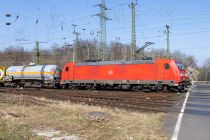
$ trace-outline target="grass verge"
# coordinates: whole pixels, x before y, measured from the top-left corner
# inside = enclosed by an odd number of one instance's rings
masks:
[[[103,107],[96,107],[92,106],[84,105],[73,104],[69,102],[64,102],[41,99],[25,96],[10,95],[4,94],[0,94],[0,140],[40,140],[45,138],[39,137],[32,133],[33,130],[54,130],[61,131],[68,135],[75,135],[85,139],[92,140],[139,140],[143,139],[148,140],[163,140],[168,139],[161,129],[162,122],[166,114],[160,113],[143,113],[131,112],[123,110],[117,109],[111,109]],[[106,113],[107,121],[95,121],[87,117],[89,112],[93,112],[93,111]]]

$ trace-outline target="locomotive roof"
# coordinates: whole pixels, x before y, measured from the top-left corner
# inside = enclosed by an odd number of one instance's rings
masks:
[[[126,64],[154,64],[155,62],[155,60],[138,60],[136,61],[105,61],[91,62],[81,62],[76,64],[77,66],[88,65],[109,65],[112,64],[110,65],[117,64],[123,64],[121,65]]]

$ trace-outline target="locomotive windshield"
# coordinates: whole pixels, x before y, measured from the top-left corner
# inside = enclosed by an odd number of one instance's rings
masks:
[[[185,69],[184,65],[180,63],[176,63],[178,68],[180,69],[178,70],[185,70]]]

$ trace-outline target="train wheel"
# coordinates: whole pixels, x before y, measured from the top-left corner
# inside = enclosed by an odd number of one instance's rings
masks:
[[[163,92],[169,92],[169,88],[166,84],[164,87],[163,85]]]
[[[178,87],[172,87],[171,90],[173,92],[179,92],[178,89]]]
[[[186,86],[182,85],[178,87],[178,92],[181,93],[185,91],[185,87]]]
[[[68,88],[72,90],[74,90],[78,88],[78,86],[74,84],[68,84]]]
[[[140,90],[138,87],[138,86],[133,85],[132,87],[131,85],[131,90],[135,92],[141,91]]]
[[[96,84],[95,86],[95,83],[92,87],[93,90],[101,90],[102,87],[101,84]]]
[[[16,84],[16,88],[19,88],[17,89],[22,88],[24,87],[23,84]]]
[[[61,89],[63,87],[61,85],[57,84],[56,84],[53,86],[57,89]]]
[[[87,84],[85,88],[86,90],[90,90],[92,86],[91,84]]]
[[[62,86],[63,89],[68,89],[69,87],[69,85],[67,84],[65,84],[63,85]]]
[[[152,92],[157,92],[158,90],[158,86],[156,85],[150,85],[149,88]]]

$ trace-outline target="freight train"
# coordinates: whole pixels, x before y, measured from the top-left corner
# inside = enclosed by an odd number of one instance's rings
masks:
[[[136,91],[137,90],[163,91],[176,90],[184,90],[189,84],[187,73],[182,63],[176,61],[171,59],[159,59],[155,60],[146,60],[128,61],[86,62],[76,63],[72,62],[66,63],[62,69],[55,65],[48,65],[16,66],[12,66],[6,69],[6,74],[3,79],[5,86],[20,86],[25,87],[29,86],[50,87],[76,89],[111,89],[115,90],[128,89]]]

